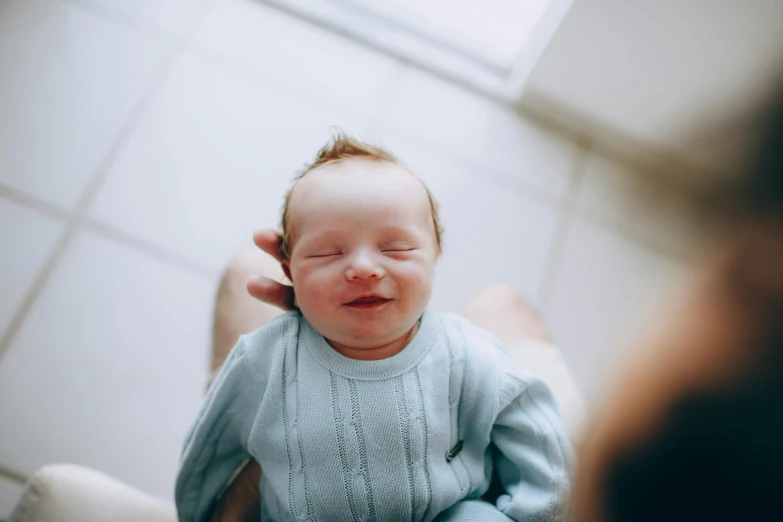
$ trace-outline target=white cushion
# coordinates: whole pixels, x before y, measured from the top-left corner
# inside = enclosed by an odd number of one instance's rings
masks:
[[[99,472],[80,466],[64,464],[44,466],[29,480],[18,503],[7,522],[177,522],[175,506],[153,497]]]

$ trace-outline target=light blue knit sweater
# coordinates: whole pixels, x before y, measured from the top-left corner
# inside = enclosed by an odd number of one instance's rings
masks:
[[[297,521],[554,521],[568,518],[572,454],[553,397],[544,383],[519,368],[491,335],[455,315],[436,315],[425,311],[417,335],[401,353],[381,361],[360,361],[347,358],[334,351],[300,314],[293,311],[240,339],[210,390],[196,422],[186,440],[175,492],[180,521],[205,521],[217,495],[248,454],[261,464],[262,521]],[[495,468],[506,492],[493,505],[479,499],[488,489]]]

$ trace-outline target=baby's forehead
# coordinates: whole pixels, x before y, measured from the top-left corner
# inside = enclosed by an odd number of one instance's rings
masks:
[[[430,204],[427,191],[420,179],[414,175],[405,166],[395,163],[350,158],[322,166],[309,172],[301,178],[294,188],[291,199],[292,203],[298,199],[309,201],[329,196],[354,195],[371,197],[381,195],[389,198],[402,195],[407,199],[417,200],[426,205]]]
[[[315,212],[332,211],[347,215],[353,210],[367,212],[368,208],[377,207],[380,212],[391,207],[427,217],[430,212],[430,201],[427,191],[422,182],[405,167],[397,163],[365,160],[351,158],[319,167],[309,172],[301,178],[294,188],[290,199],[288,211],[291,223]]]
[[[330,162],[313,169],[303,176],[299,183],[300,185],[306,182],[315,183],[322,181],[328,184],[329,178],[351,178],[352,182],[368,185],[377,182],[383,184],[392,184],[416,182],[421,183],[405,166],[397,162],[376,160],[364,158],[347,158],[342,160]]]

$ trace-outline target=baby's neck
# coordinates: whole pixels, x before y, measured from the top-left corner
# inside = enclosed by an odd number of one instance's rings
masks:
[[[357,348],[341,344],[327,339],[327,341],[333,349],[345,357],[357,360],[372,361],[386,359],[394,356],[403,351],[413,338],[418,330],[419,326],[418,321],[407,333],[389,343],[375,347],[367,348]]]

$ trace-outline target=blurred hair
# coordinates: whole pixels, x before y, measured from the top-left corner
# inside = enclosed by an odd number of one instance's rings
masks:
[[[664,421],[650,438],[635,447],[623,451],[610,463],[601,492],[607,520],[612,521],[783,520],[783,326],[783,290],[779,287],[758,285],[753,271],[783,247],[783,90],[762,117],[756,156],[733,199],[738,202],[745,225],[738,227],[738,257],[725,281],[732,291],[732,298],[758,321],[758,337],[741,348],[750,363],[747,371],[740,372],[731,383],[706,389],[692,389],[678,399]],[[774,267],[775,277],[783,277],[783,265]]]
[[[750,215],[783,220],[783,89],[776,100],[767,108],[761,122],[761,132],[758,152],[752,164],[743,195],[745,212]]]
[[[342,131],[336,131],[328,143],[319,150],[314,161],[295,177],[291,187],[287,192],[285,196],[281,219],[282,239],[280,250],[282,259],[289,259],[291,254],[290,233],[289,229],[290,217],[290,202],[295,189],[299,182],[311,172],[323,166],[351,159],[356,159],[381,163],[400,164],[399,160],[389,151],[377,146],[366,143],[354,138]],[[443,231],[440,221],[439,208],[437,201],[427,186],[417,177],[422,184],[428,197],[438,250],[441,250],[441,239]]]

